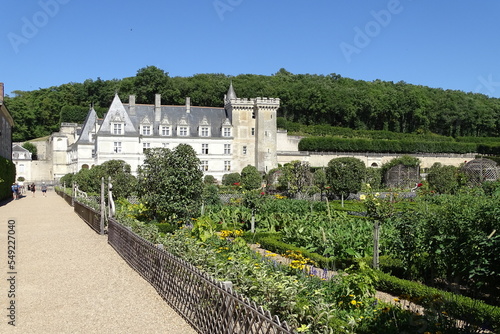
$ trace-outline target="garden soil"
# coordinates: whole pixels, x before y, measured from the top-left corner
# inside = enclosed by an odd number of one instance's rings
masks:
[[[107,237],[98,235],[83,222],[66,202],[53,191],[49,191],[46,198],[39,192],[34,199],[30,193],[21,199],[0,204],[0,333],[45,334],[72,333],[152,333],[187,334],[196,333],[183,318],[170,308],[154,289],[121,258],[107,242]],[[8,260],[16,260],[12,268],[7,268]],[[9,234],[11,255],[9,259],[8,248],[8,238]],[[15,326],[9,324],[13,316]]]

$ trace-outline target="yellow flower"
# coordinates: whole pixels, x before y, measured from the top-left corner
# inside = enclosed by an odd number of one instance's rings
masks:
[[[350,303],[353,305],[356,305],[357,304],[356,300],[352,300]]]
[[[399,298],[394,298],[395,303],[396,302],[399,302],[400,301]]]
[[[360,200],[362,201],[366,199],[366,195],[362,194],[361,196],[360,194]]]

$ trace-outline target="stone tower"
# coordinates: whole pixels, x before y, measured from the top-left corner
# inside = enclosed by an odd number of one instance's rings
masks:
[[[225,108],[231,120],[233,127],[233,146],[232,150],[233,170],[240,171],[248,165],[255,166],[260,172],[266,172],[273,168],[277,167],[277,158],[276,153],[277,139],[276,134],[277,130],[276,119],[276,113],[280,103],[279,98],[257,98],[251,99],[241,98],[237,98],[232,83],[225,97]]]

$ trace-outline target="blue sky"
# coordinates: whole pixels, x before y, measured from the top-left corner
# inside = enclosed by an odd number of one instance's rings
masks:
[[[16,90],[30,90],[98,78],[106,80],[134,76],[139,69],[153,64],[174,76],[189,76],[199,73],[222,73],[233,76],[244,73],[270,75],[283,68],[293,73],[327,74],[336,73],[344,77],[371,81],[376,79],[479,93],[500,98],[500,2],[492,0],[477,1],[385,0],[265,0],[146,0],[140,1],[118,0],[40,0],[36,1],[3,1],[2,6],[2,21],[0,25],[0,82],[4,82],[7,95]]]

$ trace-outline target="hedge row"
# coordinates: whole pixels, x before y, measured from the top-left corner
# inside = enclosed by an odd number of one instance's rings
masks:
[[[370,139],[393,140],[414,140],[421,141],[444,142],[455,142],[454,138],[430,133],[422,134],[416,134],[402,133],[380,130],[355,130],[350,128],[336,127],[328,125],[306,125],[288,121],[283,118],[278,118],[277,122],[278,128],[286,129],[288,132],[302,135],[321,136],[333,136],[341,138],[363,138]]]
[[[500,137],[457,137],[454,139],[458,142],[464,142],[475,143],[480,144],[478,143],[485,144],[496,145],[500,145]]]
[[[347,139],[332,137],[309,137],[301,139],[299,143],[299,151],[330,152],[363,152],[386,153],[400,153],[404,154],[419,153],[447,153],[462,154],[476,152],[478,151],[478,145],[471,143],[437,142],[400,140],[381,140],[359,139]]]
[[[413,302],[426,308],[436,308],[438,305],[442,310],[447,312],[451,317],[463,320],[471,324],[488,328],[495,331],[500,329],[500,307],[491,306],[481,301],[426,286],[419,283],[398,278],[380,271],[375,271],[378,278],[376,285],[377,290],[385,292],[402,297],[403,295]],[[280,254],[285,254],[287,250],[300,251],[306,257],[316,262],[318,267],[327,269],[346,268],[361,261],[371,264],[372,258],[358,259],[354,259],[350,261],[338,262],[334,260],[292,245],[280,241],[281,237],[279,233],[267,233],[244,234],[244,237],[248,242],[260,244],[262,248]],[[391,258],[382,256],[379,260],[381,270],[391,272],[397,275],[401,267],[401,262],[392,260]]]
[[[492,145],[484,144],[481,144],[477,145],[477,153],[491,155],[500,155],[500,145]]]
[[[0,157],[0,200],[3,200],[7,198],[12,197],[12,193],[11,186],[15,182],[16,170],[15,164],[12,161],[2,157]]]
[[[489,305],[481,301],[441,290],[423,285],[419,283],[400,279],[385,273],[377,271],[378,280],[376,290],[388,292],[394,295],[403,296],[412,301],[426,308],[434,308],[438,307],[444,311],[453,318],[463,320],[468,323],[494,331],[496,334],[500,327],[500,307]]]

